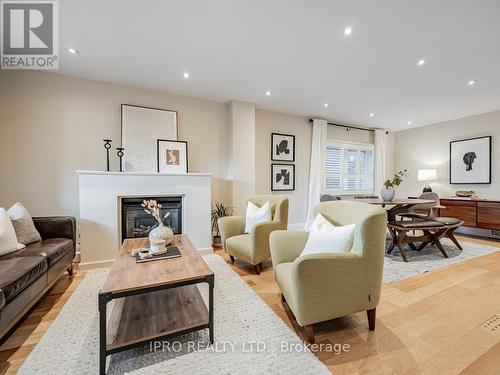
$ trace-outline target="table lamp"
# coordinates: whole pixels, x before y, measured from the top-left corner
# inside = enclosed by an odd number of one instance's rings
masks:
[[[432,192],[432,190],[429,184],[429,181],[432,181],[437,180],[437,173],[436,169],[422,169],[418,170],[418,175],[417,180],[420,181],[426,181],[426,184],[423,190],[424,194],[426,192]]]

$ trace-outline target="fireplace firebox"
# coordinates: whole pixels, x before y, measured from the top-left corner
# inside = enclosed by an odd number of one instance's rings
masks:
[[[139,197],[121,198],[121,234],[122,242],[128,238],[134,238],[147,237],[152,229],[158,226],[157,222],[152,216],[145,212],[141,204],[144,199],[152,199],[157,201],[162,206],[161,211],[163,217],[168,211],[170,214],[164,221],[164,225],[169,227],[173,230],[174,234],[182,234],[182,196],[155,197],[149,196],[147,197]]]

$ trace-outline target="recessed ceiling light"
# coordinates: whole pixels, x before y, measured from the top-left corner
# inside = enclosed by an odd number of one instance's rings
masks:
[[[408,125],[412,125],[412,121],[408,121]]]
[[[190,74],[186,72],[184,73],[183,74],[184,79],[185,78],[189,78],[190,76]]]
[[[324,103],[324,107],[328,107],[329,106],[328,103]]]
[[[469,80],[467,84],[470,86],[474,85],[475,83],[475,81],[474,80],[470,80],[470,82]]]
[[[420,66],[424,65],[426,62],[426,60],[424,59],[420,59],[419,61],[418,59],[417,65]]]
[[[346,36],[350,36],[352,32],[352,28],[351,27],[347,27],[344,31],[344,33]]]
[[[374,113],[370,113],[369,115],[370,117],[374,117]]]
[[[266,96],[270,96],[271,95],[271,91],[266,91]]]
[[[67,48],[68,52],[74,55],[78,53],[78,51],[74,48],[68,48],[68,50]]]

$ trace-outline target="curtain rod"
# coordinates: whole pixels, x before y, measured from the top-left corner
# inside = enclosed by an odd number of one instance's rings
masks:
[[[332,126],[340,127],[345,128],[349,131],[351,129],[353,129],[363,131],[373,132],[376,130],[374,129],[364,128],[353,126],[344,125],[327,122],[327,125]],[[310,119],[309,122],[313,123],[313,119]],[[386,134],[388,134],[388,131],[386,131]]]

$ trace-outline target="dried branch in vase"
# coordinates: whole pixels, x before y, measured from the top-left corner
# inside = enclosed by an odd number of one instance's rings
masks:
[[[168,211],[162,218],[161,211],[161,204],[158,204],[157,201],[153,200],[143,200],[143,202],[141,205],[144,209],[145,212],[151,215],[156,219],[160,226],[161,225],[162,225],[164,220],[168,217],[170,213]]]

